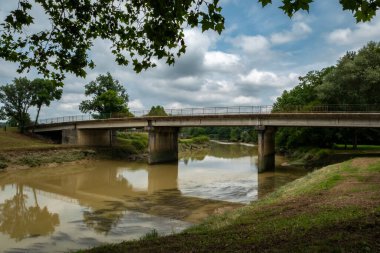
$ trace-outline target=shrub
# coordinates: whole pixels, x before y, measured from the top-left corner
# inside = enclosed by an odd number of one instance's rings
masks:
[[[42,163],[41,159],[37,157],[29,156],[25,157],[23,157],[20,159],[19,160],[20,163],[32,167],[40,166]]]
[[[8,166],[5,162],[1,161],[0,162],[0,170],[2,170],[6,168]]]
[[[208,140],[210,140],[208,136],[202,135],[200,136],[195,137],[191,140],[193,140],[193,143],[198,144],[202,144],[208,142],[210,141]]]

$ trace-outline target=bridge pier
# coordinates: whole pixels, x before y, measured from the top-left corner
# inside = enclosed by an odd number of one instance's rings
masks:
[[[274,170],[275,166],[275,136],[276,128],[274,127],[257,126],[255,131],[258,131],[258,172],[262,172],[272,170]]]
[[[149,150],[148,163],[151,164],[160,163],[174,161],[178,161],[178,137],[179,127],[148,127],[149,133],[149,137],[148,152]]]
[[[80,129],[82,130],[76,129],[66,129],[62,130],[62,144],[72,145],[95,146],[108,146],[112,145],[112,130],[106,129]]]

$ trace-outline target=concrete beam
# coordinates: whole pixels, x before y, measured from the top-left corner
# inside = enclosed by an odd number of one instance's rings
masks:
[[[271,127],[260,126],[255,128],[258,132],[258,172],[270,171],[275,169],[275,135],[276,129],[275,127]]]
[[[178,160],[178,134],[179,128],[173,127],[149,127],[149,141],[148,148],[149,152],[148,161],[149,164],[161,163],[165,162],[176,161]]]
[[[365,127],[380,128],[380,113],[270,113],[266,114],[250,114],[228,115],[171,116],[153,117],[142,117],[114,119],[96,120],[61,123],[42,124],[36,127],[34,132],[44,132],[61,130],[66,129],[114,129],[152,127],[194,127],[198,126],[202,127],[209,126],[273,126],[281,127],[281,126],[304,127],[355,127],[360,128]]]

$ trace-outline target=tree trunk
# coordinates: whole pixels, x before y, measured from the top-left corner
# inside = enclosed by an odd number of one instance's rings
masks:
[[[35,202],[35,206],[38,207],[39,207],[38,200],[37,202],[37,197],[35,188],[33,188],[33,193]]]
[[[33,131],[34,134],[34,129],[37,125],[40,111],[42,106],[38,106],[38,109],[35,121],[34,126],[32,131]]]

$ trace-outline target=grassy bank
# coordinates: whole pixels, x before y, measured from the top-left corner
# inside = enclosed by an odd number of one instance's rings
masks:
[[[357,158],[346,162],[329,166],[309,174],[281,188],[267,197],[246,207],[209,218],[202,224],[191,228],[179,234],[162,237],[153,232],[139,240],[104,246],[80,252],[228,252],[247,251],[261,252],[380,252],[380,178],[380,158]]]
[[[329,149],[327,148],[303,147],[291,150],[286,151],[285,154],[289,159],[289,164],[293,166],[302,166],[306,168],[319,168],[331,164],[341,162],[357,157],[380,157],[380,146],[370,145],[358,145],[356,149],[354,149],[350,146],[344,149],[344,145],[335,145],[334,147]]]
[[[196,137],[179,139],[179,151],[181,152],[185,152],[193,150],[197,150],[209,147],[210,138],[207,136],[198,136]]]
[[[112,147],[97,148],[93,147],[82,147],[54,144],[46,139],[37,138],[37,136],[32,136],[21,134],[14,128],[8,128],[7,131],[0,130],[0,170],[9,169],[22,169],[41,166],[77,161],[85,159],[108,159],[121,158],[131,160],[142,160],[146,158],[148,138],[146,133],[118,133],[116,144]]]
[[[22,134],[18,132],[17,128],[7,128],[7,130],[0,129],[0,152],[10,151],[14,150],[37,149],[52,148],[57,147],[60,145],[54,144],[50,142],[30,136]]]

